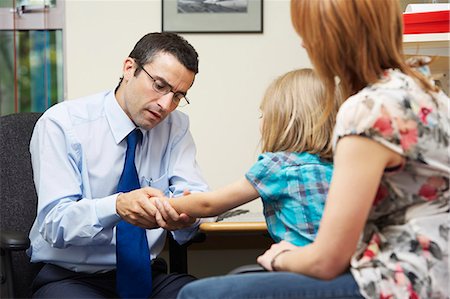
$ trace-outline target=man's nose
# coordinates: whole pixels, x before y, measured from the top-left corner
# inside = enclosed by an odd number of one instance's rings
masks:
[[[158,105],[165,110],[169,110],[172,107],[173,101],[172,101],[174,94],[173,92],[170,92],[160,97],[158,101]]]

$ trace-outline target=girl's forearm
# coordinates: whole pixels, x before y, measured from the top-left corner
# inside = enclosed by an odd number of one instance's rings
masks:
[[[207,217],[216,216],[224,212],[248,202],[259,197],[259,195],[255,188],[244,178],[243,178],[233,183],[212,192],[193,193],[189,195],[176,198],[170,198],[169,202],[178,213],[185,213],[192,217]]]
[[[218,215],[223,212],[216,205],[212,204],[212,199],[210,195],[211,192],[207,192],[203,193],[194,193],[189,195],[176,198],[172,198],[168,199],[169,202],[174,209],[179,213],[185,213],[192,217],[197,217],[195,218],[204,217],[209,217]]]

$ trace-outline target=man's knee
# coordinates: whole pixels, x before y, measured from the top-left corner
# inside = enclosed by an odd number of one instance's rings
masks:
[[[63,280],[49,283],[44,285],[34,292],[33,298],[107,298],[107,296],[98,290],[88,285],[86,285],[79,281],[73,280]]]

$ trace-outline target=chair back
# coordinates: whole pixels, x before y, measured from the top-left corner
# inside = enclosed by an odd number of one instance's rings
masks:
[[[0,230],[19,231],[28,234],[36,215],[37,203],[37,197],[33,179],[29,145],[34,126],[36,122],[43,113],[18,113],[0,117]],[[16,298],[31,298],[31,283],[42,265],[39,265],[30,263],[29,258],[23,251],[17,251],[12,253],[14,292]],[[2,299],[4,294],[0,294]]]

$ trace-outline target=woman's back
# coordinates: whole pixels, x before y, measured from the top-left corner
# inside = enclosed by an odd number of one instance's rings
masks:
[[[378,293],[385,296],[392,295],[400,299],[406,288],[412,297],[418,292],[420,297],[427,298],[448,294],[447,260],[449,187],[449,132],[450,120],[448,115],[449,107],[449,98],[441,92],[431,95],[427,93],[411,78],[397,70],[386,70],[379,82],[365,88],[347,100],[342,106],[338,114],[334,135],[334,142],[347,135],[358,135],[367,137],[380,143],[406,158],[404,165],[395,169],[386,169],[371,210],[361,243],[352,259],[352,271],[359,284],[370,298]],[[395,276],[395,280],[387,279]],[[402,279],[403,275],[409,279]]]

